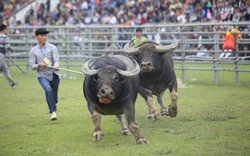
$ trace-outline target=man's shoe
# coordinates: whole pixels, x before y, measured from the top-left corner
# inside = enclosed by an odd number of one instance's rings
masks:
[[[16,86],[20,83],[18,82],[14,82],[11,86],[11,88],[15,88],[15,86]]]
[[[51,119],[52,120],[50,121],[57,120],[57,117],[56,112],[52,112]]]

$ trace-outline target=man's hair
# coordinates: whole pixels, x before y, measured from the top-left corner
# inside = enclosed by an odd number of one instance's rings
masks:
[[[1,24],[0,29],[0,31],[2,31],[7,28],[7,26],[3,24]]]
[[[140,28],[136,28],[136,32],[142,32],[142,29]]]

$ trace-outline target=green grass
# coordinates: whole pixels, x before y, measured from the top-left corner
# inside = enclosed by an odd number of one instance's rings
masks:
[[[61,79],[59,91],[58,116],[58,121],[51,122],[45,98],[44,92],[37,81],[36,76],[33,70],[30,76],[21,73],[16,67],[11,67],[13,79],[20,82],[19,86],[13,89],[7,84],[7,80],[1,75],[0,80],[0,156],[64,156],[62,155],[80,156],[84,155],[93,156],[99,155],[106,156],[115,155],[128,156],[141,155],[145,156],[160,155],[187,156],[187,155],[196,156],[247,156],[250,152],[250,108],[249,104],[250,88],[250,73],[240,73],[240,86],[236,86],[235,81],[235,74],[232,72],[220,72],[219,84],[214,86],[213,71],[186,71],[187,88],[178,88],[179,98],[178,100],[179,112],[177,118],[163,117],[153,124],[151,120],[146,120],[147,108],[143,99],[139,95],[136,104],[136,119],[142,131],[142,135],[151,143],[147,145],[137,145],[133,136],[125,137],[120,135],[120,125],[115,116],[102,116],[101,126],[105,134],[103,140],[95,143],[91,142],[94,128],[91,119],[82,91],[82,86],[83,76],[74,74],[71,76],[77,76],[77,80],[67,79]],[[170,102],[169,91],[165,91],[165,99],[167,106]],[[178,78],[181,78],[181,70],[176,72]],[[197,81],[188,81],[193,77],[197,78]],[[80,71],[80,67],[74,67],[73,69]],[[249,69],[249,66],[242,66],[242,68]]]

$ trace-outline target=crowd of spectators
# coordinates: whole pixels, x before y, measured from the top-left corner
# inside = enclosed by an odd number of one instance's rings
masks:
[[[7,17],[11,16],[12,13],[18,10],[23,6],[27,4],[27,3],[31,1],[32,0],[0,0],[0,18],[1,24],[4,20],[4,18],[9,18]]]
[[[110,24],[139,25],[150,23],[175,23],[206,22],[233,21],[231,22],[250,21],[250,0],[60,0],[55,11],[49,11],[51,0],[46,0],[40,4],[36,3],[35,6],[31,6],[30,10],[26,13],[25,17],[18,17],[21,18],[25,18],[24,25],[79,25],[81,26],[89,24]]]
[[[160,24],[175,23],[179,24],[199,22],[231,22],[250,21],[250,0],[60,0],[55,10],[51,12],[50,5],[53,2],[49,0],[44,0],[42,3],[37,3],[28,10],[24,17],[17,17],[20,18],[24,18],[24,22],[22,23],[15,18],[11,21],[9,21],[9,26],[48,26],[53,25],[76,26],[76,25],[81,27],[85,25],[96,24],[104,25],[107,24],[119,24],[127,26],[131,26],[149,24]],[[211,38],[211,35],[207,34],[198,35],[194,33],[185,37],[192,39],[207,39]],[[185,50],[197,48],[197,50],[204,48],[210,51],[213,47],[209,45],[202,47],[202,43],[195,47],[191,44],[186,44]],[[208,27],[204,27],[197,30],[186,30],[189,31],[201,32],[210,31]],[[119,39],[123,40],[127,40],[131,39],[131,35],[126,37],[122,33]],[[216,30],[225,32],[228,28],[221,26]],[[249,31],[246,27],[242,27],[239,31]],[[121,33],[122,32],[127,30],[120,29]],[[146,36],[153,39],[151,35]],[[160,37],[164,39],[164,34]],[[163,28],[162,31],[168,31]]]

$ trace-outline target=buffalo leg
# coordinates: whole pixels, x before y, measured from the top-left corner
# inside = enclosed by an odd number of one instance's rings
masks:
[[[120,122],[121,124],[122,129],[121,134],[127,136],[131,135],[130,134],[129,130],[128,129],[125,124],[124,117],[124,115],[122,114],[120,115],[116,115],[116,116]]]
[[[101,116],[98,112],[94,111],[91,118],[95,128],[94,127],[93,139],[92,137],[92,142],[95,142],[101,140],[103,138],[104,134],[101,129],[100,124],[101,120]]]
[[[153,98],[151,91],[145,88],[141,87],[140,86],[139,91],[140,95],[144,98],[148,106],[148,113],[147,117],[148,119],[152,118],[153,119],[153,123],[154,122],[162,117],[161,116],[161,115],[156,108],[155,104],[155,100]]]
[[[163,100],[164,91],[162,92],[158,95],[157,96],[158,103],[160,104],[161,108],[161,112],[160,112],[162,116],[167,115],[168,115],[168,110]]]
[[[170,88],[170,94],[172,101],[170,105],[169,106],[169,116],[172,117],[176,117],[178,113],[178,109],[177,104],[178,94],[175,88],[173,89]]]
[[[133,134],[136,140],[136,143],[139,144],[145,144],[149,143],[141,134],[141,130],[136,122],[134,117],[135,113],[135,111],[131,109],[127,109],[124,114],[125,114],[126,118],[128,122],[128,125],[129,129]]]

